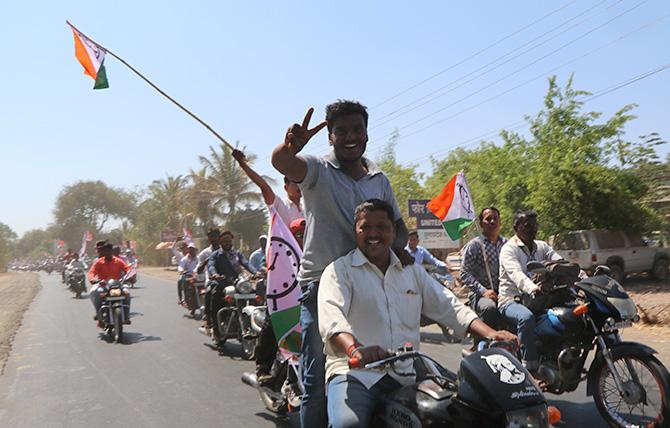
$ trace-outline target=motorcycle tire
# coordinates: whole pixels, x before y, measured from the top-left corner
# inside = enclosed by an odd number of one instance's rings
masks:
[[[273,399],[263,388],[259,388],[259,393],[262,401],[265,407],[270,411],[276,414],[281,415],[285,415],[288,411],[288,405],[285,399],[277,400]]]
[[[122,315],[121,313],[122,309],[121,307],[114,307],[114,330],[115,336],[114,338],[116,343],[121,343],[123,339],[123,324],[121,319]]]
[[[594,374],[596,382],[596,386],[593,397],[598,411],[611,427],[644,426],[659,428],[670,427],[670,374],[660,361],[650,354],[644,355],[638,355],[614,354],[613,359],[614,366],[620,374],[625,385],[630,387],[628,397],[623,397],[615,384],[607,364],[602,364]],[[658,403],[659,408],[654,420],[639,420],[631,415],[637,406],[649,403]],[[623,409],[621,413],[616,412],[619,406],[628,406],[626,398],[634,401],[636,393],[641,395],[640,399],[647,403],[634,403],[630,412]],[[619,394],[613,399],[618,401],[616,406],[608,401],[604,396],[605,390],[613,390]],[[628,368],[627,361],[634,367],[640,382],[633,380]],[[660,397],[656,397],[656,394],[649,394],[645,386],[658,387]],[[646,376],[640,376],[641,368],[651,375],[651,380]],[[647,416],[643,409],[642,417]]]
[[[249,336],[251,329],[251,321],[248,315],[242,314],[239,320],[240,328],[240,333],[239,340],[242,346],[243,352],[243,358],[246,360],[253,360],[255,357],[255,351],[257,343],[257,335]]]

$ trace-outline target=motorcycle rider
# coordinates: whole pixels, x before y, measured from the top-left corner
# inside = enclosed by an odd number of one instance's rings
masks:
[[[477,318],[476,314],[458,300],[450,290],[441,286],[421,267],[416,264],[403,268],[399,259],[391,249],[396,232],[394,207],[380,199],[370,199],[359,205],[355,212],[355,232],[356,248],[328,265],[323,272],[318,292],[319,329],[324,342],[327,356],[326,371],[329,427],[368,427],[377,401],[385,393],[415,382],[411,362],[402,367],[387,368],[383,370],[349,369],[348,358],[358,357],[363,364],[378,360],[388,355],[387,349],[396,349],[410,342],[416,351],[420,345],[420,318],[422,313],[442,325],[453,328],[460,336],[467,331],[495,340],[516,341],[516,337],[508,331],[496,331]]]
[[[243,268],[253,275],[257,273],[249,265],[244,255],[233,247],[234,234],[231,231],[227,230],[221,233],[220,242],[220,247],[211,254],[208,259],[207,270],[209,274],[210,285],[207,292],[209,299],[206,299],[207,328],[211,330],[214,340],[218,342],[218,331],[212,328],[216,315],[222,306],[222,296],[225,286],[232,284],[238,277]]]
[[[446,263],[434,257],[430,251],[423,247],[418,245],[420,241],[417,230],[413,230],[408,233],[408,240],[405,249],[409,254],[413,256],[416,264],[420,265],[427,264],[438,267],[438,268],[447,269]]]
[[[482,233],[468,242],[462,250],[463,259],[460,272],[460,280],[469,287],[468,299],[470,306],[484,322],[493,328],[502,328],[501,316],[497,309],[499,281],[499,266],[500,252],[507,239],[500,235],[500,214],[498,209],[494,207],[486,207],[481,210],[478,217]],[[475,348],[479,338],[473,338],[473,348]]]
[[[220,237],[221,233],[219,228],[215,226],[208,227],[207,238],[210,245],[199,253],[198,258],[199,263],[196,272],[199,274],[205,273],[205,282],[207,289],[205,296],[205,312],[209,309],[210,303],[212,284],[209,277],[209,273],[207,268],[210,255],[220,247]],[[204,334],[210,335],[209,323],[207,317],[207,313],[204,313],[203,320],[203,324],[198,330]]]
[[[397,236],[393,247],[403,265],[413,264],[414,260],[403,248],[407,240],[407,229],[403,221],[388,179],[374,163],[363,156],[368,142],[368,115],[366,107],[357,102],[339,100],[326,107],[326,120],[313,128],[308,128],[314,108],[309,109],[301,124],[294,123],[288,129],[283,143],[273,150],[272,165],[292,182],[298,183],[303,195],[306,225],[306,236],[304,242],[304,253],[298,276],[302,291],[301,302],[302,351],[303,381],[305,389],[301,409],[301,427],[306,428],[326,426],[327,422],[325,387],[325,356],[323,352],[323,344],[318,328],[317,295],[321,273],[328,264],[356,247],[351,232],[354,225],[352,214],[357,205],[369,198],[375,197],[388,201],[394,207]],[[324,127],[328,128],[328,139],[334,150],[327,155],[322,157],[297,155],[314,135]]]
[[[102,304],[102,299],[99,293],[106,292],[105,288],[94,285],[101,281],[118,280],[122,279],[125,274],[131,269],[124,261],[119,258],[113,256],[113,244],[107,243],[102,248],[103,257],[98,259],[92,266],[88,274],[88,278],[92,286],[89,292],[91,300],[95,309],[95,314],[94,319],[98,321],[98,327],[102,327],[102,321],[98,319],[99,310]],[[127,290],[124,290],[125,300],[125,324],[131,324],[130,317],[130,307],[131,299]]]
[[[265,268],[265,253],[267,241],[267,235],[261,235],[258,240],[259,244],[259,248],[252,252],[249,258],[249,264],[254,270],[258,272]]]
[[[522,364],[534,375],[538,367],[538,359],[535,341],[535,332],[536,321],[532,312],[521,303],[521,293],[536,295],[541,289],[541,284],[537,284],[531,280],[526,266],[528,261],[533,260],[543,262],[563,259],[554,249],[545,242],[540,240],[535,240],[538,230],[537,213],[531,210],[515,211],[513,222],[515,233],[502,247],[500,254],[499,294],[498,305],[499,311],[509,326],[515,329],[521,343]]]
[[[100,240],[96,242],[95,247],[97,258],[99,258],[104,257],[103,253],[103,249],[107,242],[106,240]]]
[[[197,247],[193,242],[187,245],[186,255],[183,256],[179,262],[179,265],[177,269],[179,275],[178,284],[178,301],[183,305],[184,288],[189,278],[195,274],[198,266]]]

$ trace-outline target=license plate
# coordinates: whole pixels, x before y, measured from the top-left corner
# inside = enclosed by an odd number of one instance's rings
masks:
[[[107,301],[120,301],[125,300],[125,297],[121,296],[117,297],[107,297]]]

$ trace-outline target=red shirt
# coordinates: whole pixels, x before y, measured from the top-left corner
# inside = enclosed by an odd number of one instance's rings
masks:
[[[107,281],[111,279],[118,280],[122,278],[124,274],[130,270],[130,267],[124,261],[117,257],[113,257],[112,260],[108,262],[103,256],[95,262],[88,273],[88,278],[90,282],[96,279]]]

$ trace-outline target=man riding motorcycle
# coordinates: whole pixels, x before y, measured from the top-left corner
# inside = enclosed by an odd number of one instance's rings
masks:
[[[198,265],[197,248],[195,244],[191,243],[187,245],[186,255],[183,256],[179,262],[179,265],[177,269],[179,275],[178,284],[178,302],[183,305],[184,299],[184,287],[186,286],[186,282],[194,275],[197,269]]]
[[[420,346],[420,316],[423,314],[461,333],[467,331],[495,340],[516,342],[516,336],[506,331],[496,331],[477,318],[476,314],[460,302],[448,289],[437,284],[421,266],[413,265],[403,268],[399,259],[391,249],[395,236],[394,211],[391,205],[379,199],[371,199],[357,206],[355,214],[355,229],[356,249],[337,259],[325,268],[318,291],[318,305],[319,327],[327,356],[326,369],[329,427],[369,427],[374,409],[382,394],[415,382],[411,362],[398,371],[388,368],[384,371],[348,368],[348,358],[357,358],[364,364],[386,357],[389,349],[396,349],[410,342],[415,350]]]
[[[95,309],[95,314],[94,319],[97,320],[98,327],[102,327],[102,322],[98,318],[99,310],[102,304],[102,298],[100,294],[106,292],[106,288],[94,285],[101,281],[118,280],[122,279],[125,274],[130,271],[130,267],[122,259],[113,256],[113,245],[107,242],[101,249],[102,257],[95,262],[88,273],[88,277],[89,281],[92,285],[90,292],[89,292],[92,303]],[[130,307],[131,299],[129,293],[125,292],[125,324],[131,324],[130,317]]]

